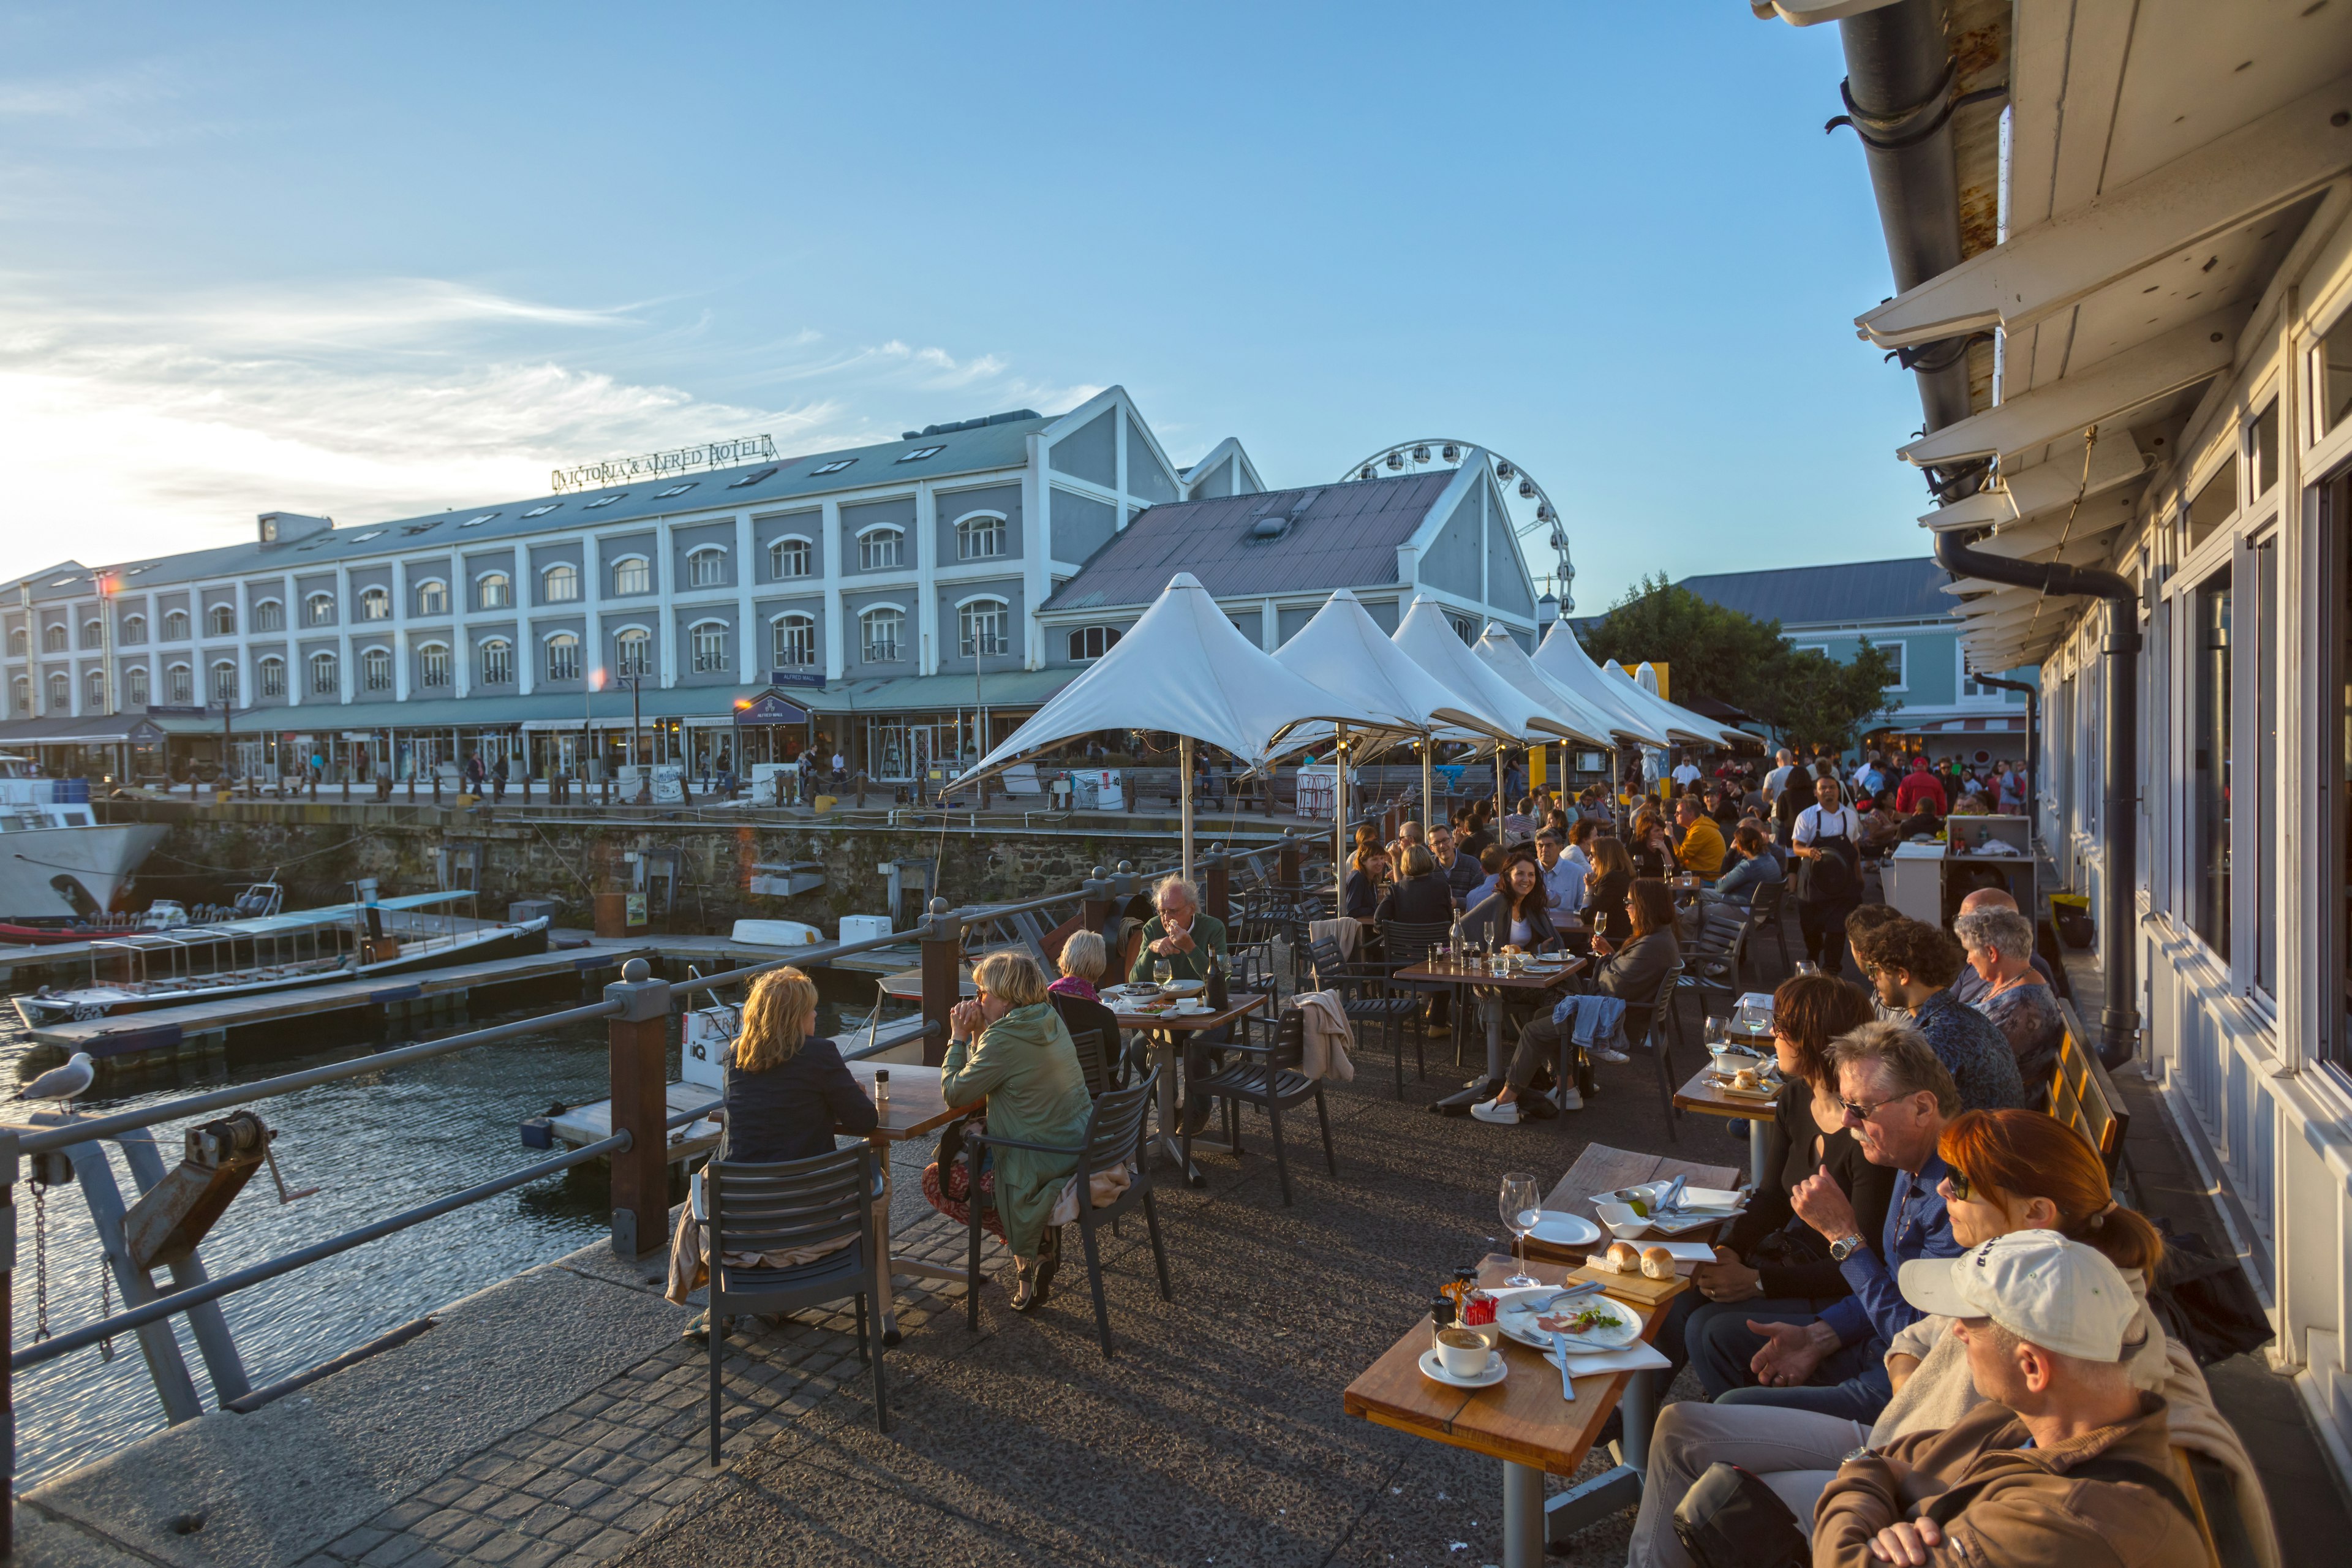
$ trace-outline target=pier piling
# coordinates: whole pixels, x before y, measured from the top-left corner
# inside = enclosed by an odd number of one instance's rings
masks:
[[[622,1008],[608,1023],[612,1132],[630,1134],[631,1144],[611,1155],[612,1247],[616,1256],[630,1263],[667,1242],[668,1209],[666,1046],[671,1001],[669,983],[652,977],[650,965],[640,957],[624,965],[623,979],[606,986],[604,999]]]

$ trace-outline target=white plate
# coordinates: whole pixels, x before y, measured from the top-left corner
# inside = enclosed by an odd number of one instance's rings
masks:
[[[1533,1239],[1560,1246],[1586,1246],[1600,1240],[1603,1233],[1596,1224],[1579,1215],[1560,1211],[1541,1211],[1538,1223],[1528,1234]]]
[[[1483,1374],[1471,1378],[1459,1378],[1445,1370],[1439,1360],[1436,1348],[1433,1346],[1420,1357],[1419,1368],[1425,1376],[1446,1385],[1460,1388],[1483,1388],[1500,1383],[1507,1373],[1507,1364],[1499,1351],[1490,1352],[1488,1367]]]
[[[1180,997],[1201,992],[1204,989],[1204,983],[1197,980],[1173,980],[1160,988],[1162,994]]]
[[[1562,1316],[1591,1309],[1612,1313],[1615,1323],[1600,1325],[1584,1333],[1565,1335],[1571,1352],[1580,1349],[1599,1351],[1622,1348],[1639,1340],[1643,1321],[1634,1310],[1607,1296],[1596,1293],[1570,1299],[1559,1305]],[[1536,1327],[1538,1315],[1526,1309],[1527,1300],[1542,1300],[1557,1292],[1557,1287],[1515,1291],[1498,1306],[1496,1324],[1506,1337],[1540,1351],[1552,1350],[1549,1331]]]

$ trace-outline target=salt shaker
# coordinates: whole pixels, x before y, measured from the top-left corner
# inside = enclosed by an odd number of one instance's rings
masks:
[[[872,1100],[877,1110],[887,1110],[889,1102],[889,1072],[884,1068],[877,1068],[875,1075]]]

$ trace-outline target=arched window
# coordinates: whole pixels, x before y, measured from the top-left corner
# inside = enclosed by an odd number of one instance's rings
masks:
[[[815,622],[811,615],[793,613],[780,616],[772,624],[772,664],[778,668],[807,668],[817,664]]]
[[[503,638],[490,638],[478,645],[480,678],[484,685],[510,684],[515,678],[512,643]]]
[[[193,670],[187,664],[174,664],[167,669],[167,688],[170,704],[185,706],[194,703]]]
[[[578,569],[571,563],[558,563],[547,567],[542,574],[542,598],[545,603],[573,602],[580,598],[580,576]]]
[[[284,630],[284,607],[281,600],[267,599],[257,603],[253,609],[253,623],[256,632],[272,632]]]
[[[478,607],[485,609],[507,608],[513,604],[511,580],[506,573],[489,572],[477,578]]]
[[[339,660],[334,653],[322,651],[310,656],[309,662],[310,692],[315,695],[332,697],[340,695]]]
[[[44,627],[44,647],[47,652],[68,652],[68,629],[62,622],[52,622]]]
[[[285,665],[283,660],[274,656],[260,659],[257,667],[257,683],[260,695],[265,698],[281,698],[286,695]]]
[[[421,645],[418,649],[418,685],[426,689],[447,689],[451,683],[451,663],[448,645],[435,642]]]
[[[238,687],[236,667],[233,661],[222,660],[215,663],[211,669],[211,700],[231,704],[236,700]]]
[[[1075,628],[1068,633],[1068,656],[1072,661],[1087,661],[1100,658],[1118,643],[1121,636],[1121,627],[1097,626]]]
[[[643,677],[652,674],[651,635],[642,627],[630,627],[618,632],[615,640],[617,673],[626,676]]]
[[[559,633],[545,640],[544,679],[549,681],[572,681],[579,679],[581,674],[580,644],[579,638],[569,633]]]
[[[694,550],[688,555],[688,584],[691,588],[727,586],[727,552],[723,546],[709,545]]]
[[[860,616],[861,640],[864,660],[868,663],[897,662],[903,660],[903,645],[906,616],[903,611],[892,606],[878,606],[866,611]]]
[[[129,646],[143,645],[146,639],[147,619],[143,615],[132,614],[123,618],[122,625],[122,641]]]
[[[389,650],[381,647],[367,648],[362,655],[362,679],[364,689],[371,692],[384,692],[394,689],[394,673],[392,658]]]
[[[860,564],[862,570],[869,571],[898,568],[902,563],[904,532],[896,525],[878,525],[862,531],[858,536]]]
[[[729,651],[730,629],[726,622],[714,620],[696,623],[690,629],[691,647],[694,673],[726,673],[730,667]]]
[[[305,602],[305,624],[311,626],[323,626],[334,624],[336,608],[334,597],[331,593],[320,592],[308,595]]]
[[[967,601],[958,606],[958,645],[961,657],[1001,657],[1010,649],[1006,626],[1008,604],[1003,598],[984,597]]]
[[[11,688],[12,699],[12,712],[20,717],[31,714],[32,703],[31,698],[32,685],[29,677],[18,676],[14,678]]]
[[[812,574],[812,548],[810,540],[801,536],[788,535],[773,541],[769,547],[772,576],[778,580],[805,577]]]
[[[189,634],[189,616],[184,610],[173,609],[166,613],[164,619],[164,640],[176,642],[187,640]]]
[[[21,658],[27,654],[28,641],[26,630],[23,626],[10,627],[7,646],[9,657]]]
[[[63,672],[52,672],[48,679],[49,703],[53,713],[63,714],[68,710],[70,704],[70,679]]]
[[[106,707],[106,680],[102,670],[93,669],[87,672],[85,679],[85,712],[103,712]]]
[[[101,647],[103,640],[103,628],[100,621],[94,617],[84,622],[82,628],[82,647],[86,649],[95,649]]]
[[[142,709],[148,706],[151,700],[150,672],[145,665],[132,665],[125,669],[123,679],[126,706]]]
[[[978,512],[959,520],[956,524],[959,560],[992,559],[1004,554],[1006,537],[1006,521],[1001,514]]]
[[[429,579],[416,584],[417,613],[422,616],[446,616],[448,612],[448,596],[446,584],[437,579]]]
[[[614,595],[631,595],[646,594],[652,591],[649,560],[643,556],[630,555],[618,558],[613,564]]]
[[[384,587],[372,586],[362,590],[359,597],[360,618],[363,621],[383,621],[391,618],[392,609],[390,594]]]
[[[211,605],[206,612],[207,635],[213,637],[234,637],[236,630],[236,613],[233,605],[224,603]]]

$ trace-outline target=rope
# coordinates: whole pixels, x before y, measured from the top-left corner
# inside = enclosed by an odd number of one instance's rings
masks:
[[[2056,549],[2056,563],[2063,565],[2063,552],[2071,534],[2071,529],[2086,493],[2093,457],[2099,427],[2095,424],[2085,427],[2083,472],[2077,493],[2068,511]],[[2038,623],[2038,619],[2049,594],[2045,578],[2045,585],[2035,600],[2033,613],[2030,618],[2026,636],[2030,637]]]

